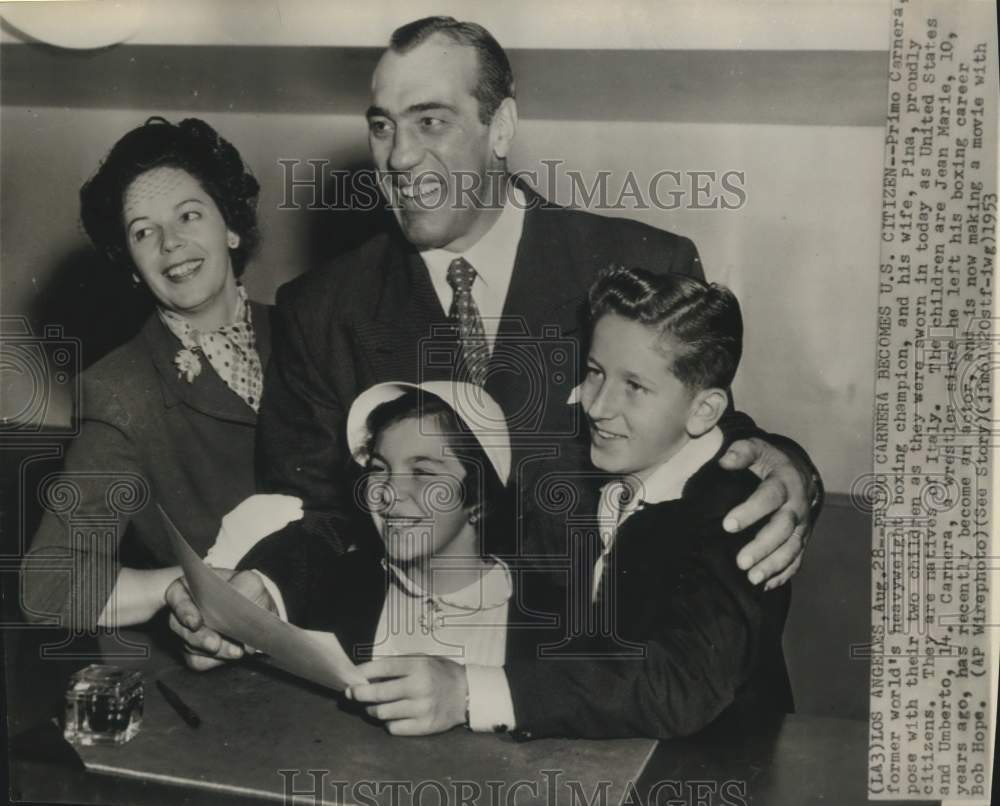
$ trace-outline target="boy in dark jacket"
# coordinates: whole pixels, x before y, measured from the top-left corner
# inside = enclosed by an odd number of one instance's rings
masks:
[[[350,697],[370,704],[373,715],[387,713],[386,703],[406,713],[409,699],[430,700],[429,710],[454,713],[456,709],[437,707],[467,696],[471,726],[512,731],[520,739],[555,735],[589,737],[642,736],[665,738],[697,732],[729,708],[749,713],[792,710],[792,697],[780,641],[790,593],[787,586],[767,592],[750,584],[736,566],[735,555],[754,536],[754,528],[735,538],[721,526],[726,513],[756,486],[753,474],[722,471],[716,460],[727,447],[717,423],[729,405],[729,392],[742,351],[742,319],[737,301],[729,290],[681,275],[657,275],[638,269],[614,268],[600,275],[590,292],[592,335],[586,378],[570,401],[582,405],[589,424],[593,464],[614,477],[601,491],[596,527],[600,540],[594,552],[576,552],[575,583],[568,587],[584,594],[563,604],[562,641],[540,632],[531,650],[460,681],[445,682],[425,673],[407,675],[398,663],[379,658],[359,667],[368,680],[401,681],[393,685],[377,682],[351,688]],[[433,720],[435,730],[451,727]]]

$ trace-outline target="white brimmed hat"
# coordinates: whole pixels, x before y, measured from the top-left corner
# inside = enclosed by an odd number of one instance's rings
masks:
[[[480,386],[458,381],[430,381],[419,384],[400,382],[382,383],[371,387],[357,397],[351,407],[347,419],[347,433],[348,447],[354,459],[363,465],[369,459],[364,450],[371,437],[367,427],[368,417],[378,406],[398,398],[410,390],[419,390],[438,397],[451,408],[475,437],[503,483],[507,483],[510,475],[511,455],[509,435],[503,411],[493,398]]]

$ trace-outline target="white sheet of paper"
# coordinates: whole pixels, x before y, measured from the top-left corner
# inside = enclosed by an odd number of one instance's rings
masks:
[[[349,686],[368,682],[359,673],[333,633],[305,630],[288,623],[246,598],[205,564],[161,508],[160,512],[167,526],[176,556],[182,567],[190,592],[208,626],[220,633],[264,653],[269,664],[310,681],[340,691]]]

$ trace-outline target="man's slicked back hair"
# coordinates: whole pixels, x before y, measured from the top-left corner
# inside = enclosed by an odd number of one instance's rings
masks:
[[[482,26],[472,22],[461,22],[447,16],[431,16],[411,22],[396,29],[390,37],[390,49],[398,53],[405,53],[418,46],[434,35],[443,35],[461,45],[476,49],[478,60],[478,76],[471,93],[479,103],[479,120],[488,125],[504,99],[515,96],[515,82],[508,58],[504,50],[492,35]]]

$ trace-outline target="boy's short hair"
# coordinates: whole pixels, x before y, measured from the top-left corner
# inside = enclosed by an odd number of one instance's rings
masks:
[[[734,294],[727,288],[680,274],[655,274],[643,269],[612,265],[600,273],[589,291],[589,303],[592,328],[602,316],[612,313],[655,329],[672,350],[672,372],[686,386],[694,390],[713,388],[727,389],[733,381],[742,353],[743,323],[739,304]]]

